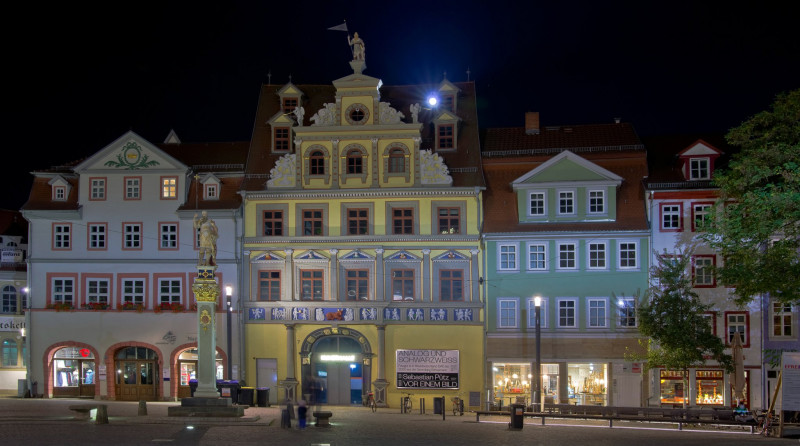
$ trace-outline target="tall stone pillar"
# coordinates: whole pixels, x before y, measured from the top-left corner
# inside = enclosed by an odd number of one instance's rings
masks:
[[[286,324],[287,352],[287,366],[286,379],[280,382],[280,386],[284,389],[286,398],[285,401],[290,401],[295,402],[298,382],[295,376],[296,358],[296,354],[295,347],[296,343],[295,338],[295,328],[293,324]]]
[[[192,288],[197,304],[198,327],[197,334],[198,351],[197,376],[198,385],[193,397],[200,398],[220,398],[216,386],[216,312],[217,300],[220,294],[220,287],[215,278],[216,266],[203,265],[197,267],[198,275],[193,284]]]
[[[377,361],[377,378],[373,383],[375,387],[375,395],[376,404],[382,407],[387,407],[387,390],[389,383],[385,377],[385,360],[386,356],[385,335],[386,325],[376,325],[378,338],[377,345],[377,356],[372,358],[373,368]]]

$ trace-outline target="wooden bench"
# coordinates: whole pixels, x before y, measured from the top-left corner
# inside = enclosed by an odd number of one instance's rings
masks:
[[[72,405],[68,406],[69,410],[75,412],[75,419],[82,420],[87,420],[91,418],[90,412],[97,409],[100,406],[96,404],[83,404],[81,405]]]
[[[312,413],[316,420],[316,426],[321,427],[325,427],[330,426],[329,418],[332,416],[332,412],[328,411],[316,411]]]

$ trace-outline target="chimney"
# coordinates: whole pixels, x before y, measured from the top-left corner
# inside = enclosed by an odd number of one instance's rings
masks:
[[[526,112],[525,117],[525,133],[529,135],[536,135],[540,133],[540,127],[539,112]]]

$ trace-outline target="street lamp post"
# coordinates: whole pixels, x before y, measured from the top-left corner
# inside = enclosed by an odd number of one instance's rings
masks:
[[[534,296],[535,316],[536,346],[536,355],[534,379],[535,381],[533,407],[540,406],[540,412],[544,412],[543,401],[541,394],[541,336],[540,338],[541,330],[540,318],[541,306],[541,296]]]
[[[233,287],[229,285],[225,287],[227,310],[227,324],[226,328],[227,332],[226,339],[227,337],[227,374],[229,381],[232,376],[232,329],[231,325],[232,317],[232,297]]]

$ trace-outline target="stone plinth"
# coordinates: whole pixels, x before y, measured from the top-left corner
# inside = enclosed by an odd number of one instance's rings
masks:
[[[191,398],[185,398],[181,399],[181,406],[168,407],[168,416],[217,417],[240,417],[244,416],[244,406],[233,406],[231,398],[213,398],[193,397]]]

